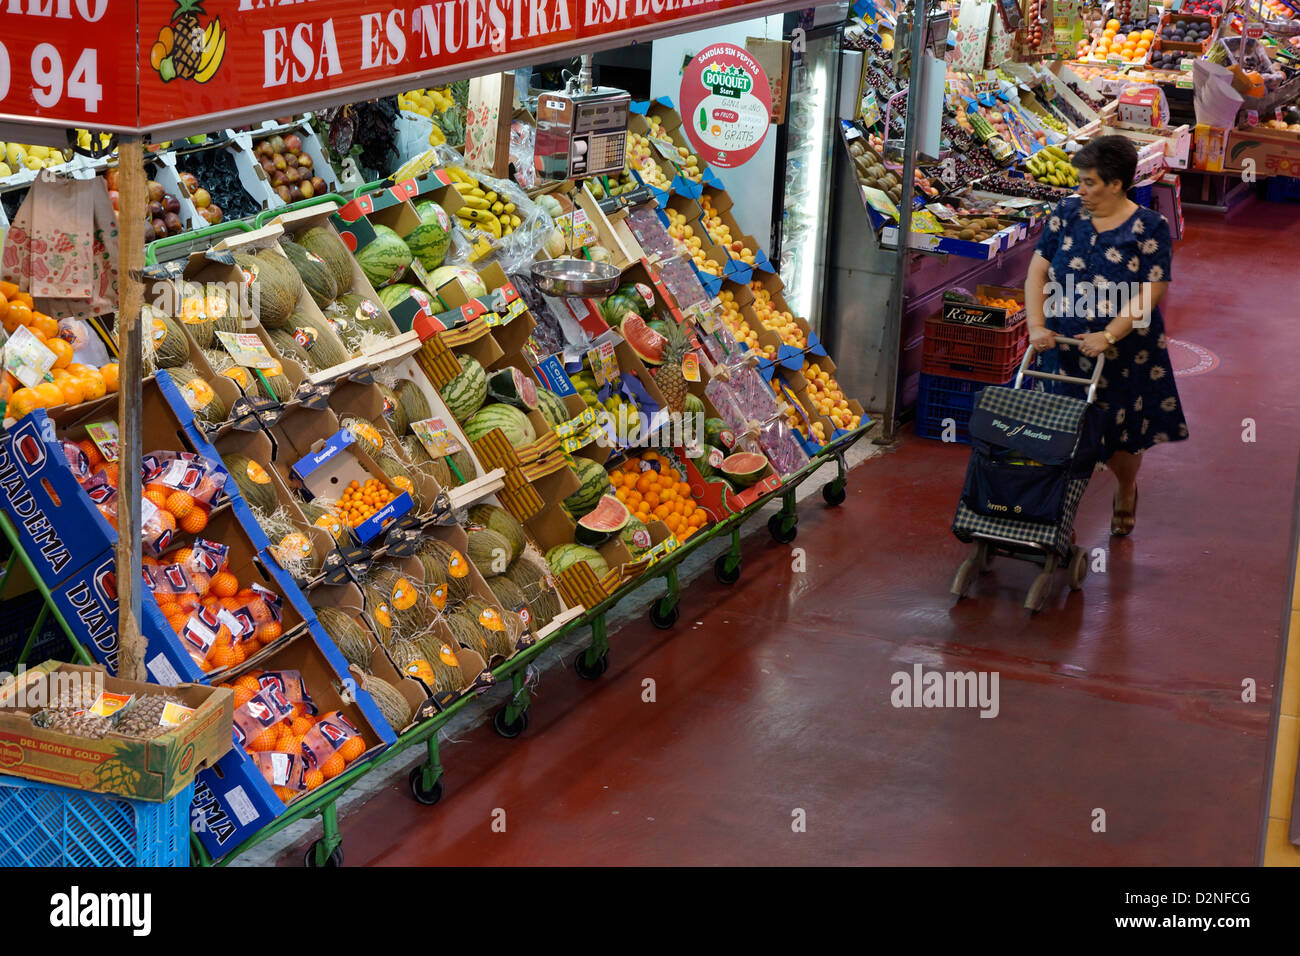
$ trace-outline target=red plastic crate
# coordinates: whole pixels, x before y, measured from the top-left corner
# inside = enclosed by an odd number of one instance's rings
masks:
[[[1028,341],[1028,325],[1024,321],[1009,329],[991,329],[945,323],[936,317],[925,322],[921,371],[927,374],[959,378],[991,384],[1002,384],[1015,374],[1026,350]]]

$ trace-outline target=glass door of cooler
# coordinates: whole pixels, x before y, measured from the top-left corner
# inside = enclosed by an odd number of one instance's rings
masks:
[[[787,18],[786,39],[802,38],[802,50],[792,48],[786,121],[778,130],[778,159],[774,208],[781,212],[775,244],[778,264],[786,301],[795,315],[805,316],[816,332],[821,335],[835,138],[835,107],[838,95],[842,19],[825,24],[792,15]]]

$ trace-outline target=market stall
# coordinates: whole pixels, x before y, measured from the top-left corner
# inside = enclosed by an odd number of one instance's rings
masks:
[[[481,694],[510,683],[493,726],[509,738],[528,727],[527,665],[576,627],[591,627],[591,644],[574,665],[589,680],[608,667],[607,610],[651,580],[667,583],[650,616],[662,628],[678,619],[678,564],[710,538],[731,541],[714,572],[726,584],[740,577],[742,525],[773,499],[783,504],[767,527],[777,542],[796,537],[795,489],[828,462],[839,468],[822,493],[830,506],[845,500],[844,452],[870,425],[863,408],[837,385],[835,363],[806,318],[791,311],[774,265],[734,219],[722,162],[738,135],[722,129],[756,107],[767,130],[766,81],[745,50],[719,44],[694,64],[699,89],[682,114],[670,99],[636,103],[583,77],[512,112],[508,74],[477,75],[465,87],[438,83],[490,69],[794,6],[716,2],[673,8],[557,4],[545,15],[516,5],[465,44],[399,6],[380,21],[316,4],[308,21],[248,25],[184,10],[141,9],[139,82],[118,64],[98,99],[35,97],[31,115],[7,114],[28,140],[52,139],[60,123],[85,128],[63,177],[32,177],[5,247],[10,368],[0,526],[75,655],[132,680],[228,690],[233,748],[206,756],[184,801],[198,861],[224,863],[295,820],[321,815],[325,833],[306,858],[310,866],[342,863],[335,802],[354,782],[412,746],[428,748],[409,780],[413,798],[432,805],[443,794],[437,732]],[[42,270],[52,206],[67,192],[92,198],[97,290],[81,307],[57,314]],[[303,116],[298,109],[399,91],[388,169],[352,139],[360,106]],[[719,88],[738,89],[714,127],[688,128]],[[32,28],[34,66],[54,82]],[[226,56],[236,48],[264,50],[261,61]],[[73,73],[89,83],[96,50]]]

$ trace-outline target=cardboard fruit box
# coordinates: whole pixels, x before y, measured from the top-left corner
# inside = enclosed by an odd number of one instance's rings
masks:
[[[1018,324],[1026,318],[1023,289],[1018,289],[988,285],[977,285],[976,295],[991,298],[1013,299],[1021,304],[1015,311],[991,306],[944,301],[942,309],[941,320],[949,323],[987,328],[1008,329]]]
[[[34,725],[29,716],[41,707],[21,707],[22,703],[57,696],[62,688],[85,682],[101,684],[104,691],[119,694],[163,694],[158,686],[109,676],[100,668],[51,661],[26,671],[0,687],[0,773],[90,791],[155,802],[167,801],[188,786],[198,770],[214,764],[231,749],[233,695],[226,690],[185,683],[165,690],[194,710],[193,715],[173,731],[145,741],[112,734],[100,739],[80,738]]]
[[[288,809],[244,748],[235,745],[223,758],[197,775],[191,827],[207,852],[215,858],[223,856]],[[308,632],[263,661],[259,671],[298,670],[319,713],[337,711],[359,731],[367,750],[347,766],[349,770],[366,762],[395,742],[396,736],[369,695],[357,687],[346,662],[313,618]],[[354,699],[347,702],[333,686],[339,681]],[[232,727],[227,723],[228,740],[233,740]],[[307,790],[290,804],[312,793]],[[351,685],[341,683],[352,679]]]

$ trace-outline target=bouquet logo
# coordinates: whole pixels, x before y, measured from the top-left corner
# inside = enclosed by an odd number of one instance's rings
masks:
[[[201,0],[177,0],[177,8],[169,24],[162,27],[150,52],[150,64],[165,83],[177,78],[206,83],[215,75],[224,58],[226,36],[218,16],[203,26],[199,18],[205,15]]]
[[[701,83],[711,94],[737,99],[746,94],[750,93],[753,87],[753,79],[747,72],[733,65],[723,67],[714,62],[702,70]]]

